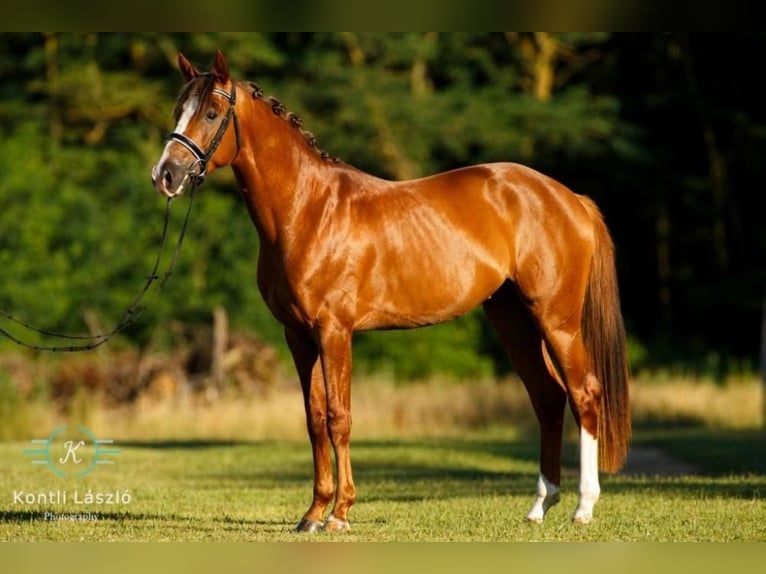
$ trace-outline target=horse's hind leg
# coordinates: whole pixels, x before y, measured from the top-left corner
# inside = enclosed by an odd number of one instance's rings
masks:
[[[601,384],[590,369],[587,351],[584,344],[580,326],[581,312],[567,313],[564,317],[555,311],[559,308],[577,308],[572,304],[563,304],[559,301],[555,304],[552,300],[545,302],[538,302],[533,309],[544,336],[547,348],[550,352],[551,362],[562,376],[573,412],[580,428],[580,476],[578,505],[573,516],[574,522],[587,523],[592,519],[593,508],[600,496],[598,468],[598,435],[602,389]]]
[[[540,431],[540,471],[537,484],[537,493],[533,506],[525,518],[532,522],[542,522],[546,511],[559,501],[563,426],[566,401],[566,393],[551,367],[549,357],[546,363],[544,343],[539,330],[526,306],[519,298],[513,285],[507,283],[484,303],[484,307],[490,322],[497,333],[528,393],[539,423]]]

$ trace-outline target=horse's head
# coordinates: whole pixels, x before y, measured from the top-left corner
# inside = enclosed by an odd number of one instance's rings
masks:
[[[198,71],[180,52],[178,58],[179,68],[186,83],[179,96],[174,113],[176,124],[175,131],[168,135],[165,148],[159,160],[152,170],[152,181],[158,191],[168,197],[180,195],[189,183],[200,184],[207,173],[232,162],[239,150],[239,128],[235,110],[236,100],[236,86],[231,80],[228,66],[220,50],[216,56],[212,71],[205,73]],[[228,128],[233,122],[233,129]]]

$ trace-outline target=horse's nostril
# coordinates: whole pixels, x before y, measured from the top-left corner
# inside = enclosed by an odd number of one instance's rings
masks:
[[[173,177],[171,172],[167,169],[166,168],[163,172],[163,182],[166,188],[169,189],[173,181]]]

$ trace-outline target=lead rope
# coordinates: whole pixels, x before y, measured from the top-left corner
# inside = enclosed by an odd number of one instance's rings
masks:
[[[147,276],[146,283],[122,318],[112,330],[104,333],[93,335],[71,335],[34,327],[28,323],[19,319],[0,309],[0,317],[18,325],[31,332],[50,337],[74,341],[91,341],[87,343],[72,345],[36,345],[23,340],[0,327],[0,335],[21,346],[38,351],[65,352],[78,352],[91,350],[99,347],[107,342],[115,335],[134,323],[164,287],[172,274],[180,252],[189,222],[195,193],[198,182],[193,178],[188,192],[189,198],[188,207],[185,216],[172,257],[159,283],[154,291],[143,305],[144,300],[154,282],[160,279],[158,272],[167,239],[170,216],[170,206],[173,198],[168,198],[165,210],[163,229],[159,244],[158,253],[151,273]]]

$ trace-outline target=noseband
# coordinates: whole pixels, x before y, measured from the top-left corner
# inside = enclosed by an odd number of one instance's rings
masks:
[[[240,147],[240,138],[238,120],[235,112],[236,94],[236,88],[232,83],[232,90],[231,94],[215,87],[210,93],[219,95],[227,99],[230,105],[206,153],[190,138],[181,132],[172,132],[166,136],[166,141],[175,141],[185,147],[196,159],[189,169],[189,176],[195,185],[201,185],[205,178],[209,161],[214,154],[224,136],[233,117],[234,123],[236,143],[238,154]]]

